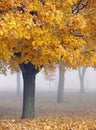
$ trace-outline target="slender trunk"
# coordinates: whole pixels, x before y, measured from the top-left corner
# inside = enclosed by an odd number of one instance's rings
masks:
[[[83,67],[84,68],[79,68],[78,72],[79,72],[80,85],[80,92],[83,93],[84,93],[85,89],[84,91],[84,81],[85,73],[87,68]]]
[[[38,70],[34,68],[36,67],[30,63],[26,64],[25,65],[24,63],[20,65],[22,71],[23,79],[23,86],[24,84],[23,93],[23,106],[22,115],[22,119],[27,118],[34,118],[35,114],[35,77],[38,72]]]
[[[17,96],[20,96],[21,94],[20,81],[20,72],[17,72]]]
[[[64,66],[59,66],[59,78],[58,91],[57,99],[57,103],[62,103],[64,99],[64,79],[65,81],[64,73],[62,73],[62,70],[64,70]]]
[[[83,93],[84,93],[84,78],[80,78],[80,92]]]

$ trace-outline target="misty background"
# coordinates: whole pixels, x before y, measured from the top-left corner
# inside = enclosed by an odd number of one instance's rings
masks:
[[[57,67],[56,72],[52,72],[52,79],[53,79],[52,81],[46,80],[46,75],[45,75],[43,70],[42,70],[37,74],[36,79],[36,91],[57,91],[58,85],[58,83],[59,71]],[[80,88],[80,83],[79,79],[78,70],[67,70],[65,73],[65,80],[64,91],[66,92],[70,91],[73,92],[75,92],[73,91],[78,92]],[[16,91],[17,85],[17,76],[16,72],[15,74],[10,74],[10,72],[8,72],[7,76],[5,76],[2,74],[0,74],[0,91]],[[96,91],[96,71],[95,69],[90,67],[89,69],[88,67],[85,73],[84,86],[86,92],[90,91],[92,92]],[[23,85],[22,74],[20,74],[20,78],[21,90],[23,89]]]

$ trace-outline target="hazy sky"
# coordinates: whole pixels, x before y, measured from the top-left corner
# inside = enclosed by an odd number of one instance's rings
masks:
[[[36,90],[41,90],[41,89],[45,91],[46,90],[50,91],[53,90],[57,90],[58,82],[58,68],[57,70],[54,77],[55,80],[50,82],[43,77],[45,77],[43,72],[42,71],[37,74],[36,79]],[[73,90],[76,91],[78,90],[80,86],[79,83],[78,71],[74,70],[68,70],[67,72],[66,70],[65,77],[65,90],[68,91],[69,89],[73,91]],[[8,74],[7,76],[1,75],[0,76],[0,90],[5,91],[5,90],[12,91],[16,90],[16,74]],[[93,69],[93,68],[89,68],[86,70],[85,77],[85,89],[88,90],[96,89],[96,70]],[[22,79],[22,74],[21,77],[21,86],[23,86]]]

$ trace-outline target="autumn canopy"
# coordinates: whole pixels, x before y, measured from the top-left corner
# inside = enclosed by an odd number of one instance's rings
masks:
[[[94,53],[96,48],[95,46],[96,44],[96,2],[95,0],[81,1],[80,5],[79,5],[78,0],[26,0],[0,0],[0,57],[1,63],[6,61],[11,63],[14,66],[21,63],[26,63],[30,62],[35,65],[40,67],[41,65],[45,66],[49,64],[54,62],[58,63],[59,60],[64,60],[64,64],[69,67],[73,67],[75,68],[81,65],[89,65],[89,55],[90,53],[91,63],[93,66],[96,65],[96,54]],[[75,9],[77,6],[81,6],[76,10]],[[88,58],[85,62],[85,57],[87,57]],[[82,6],[85,6],[84,9]]]
[[[22,118],[34,117],[34,113],[35,91],[35,76],[38,72],[38,68],[45,67],[51,64],[56,63],[54,64],[64,63],[65,66],[69,68],[77,68],[81,66],[91,66],[96,67],[96,0],[0,0],[0,71],[5,74],[7,66],[12,69],[16,69],[19,64],[22,71],[24,82],[23,107],[23,111]]]

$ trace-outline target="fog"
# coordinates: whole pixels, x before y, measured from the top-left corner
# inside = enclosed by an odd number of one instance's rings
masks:
[[[59,77],[58,71],[58,67],[53,77],[54,80],[51,81],[47,80],[46,81],[46,77],[43,71],[43,70],[38,73],[36,77],[36,91],[57,91],[58,83],[58,75]],[[65,73],[65,83],[64,88],[65,92],[70,91],[79,91],[80,85],[79,77],[78,72],[78,70],[67,70]],[[9,72],[7,76],[1,75],[0,76],[0,91],[16,91],[17,83],[17,79],[16,81],[17,76],[15,72],[15,74],[11,74]],[[95,70],[92,68],[87,68],[86,72],[85,73],[85,91],[96,91],[96,70]],[[22,76],[20,73],[20,80],[21,88],[23,88],[23,85]]]

